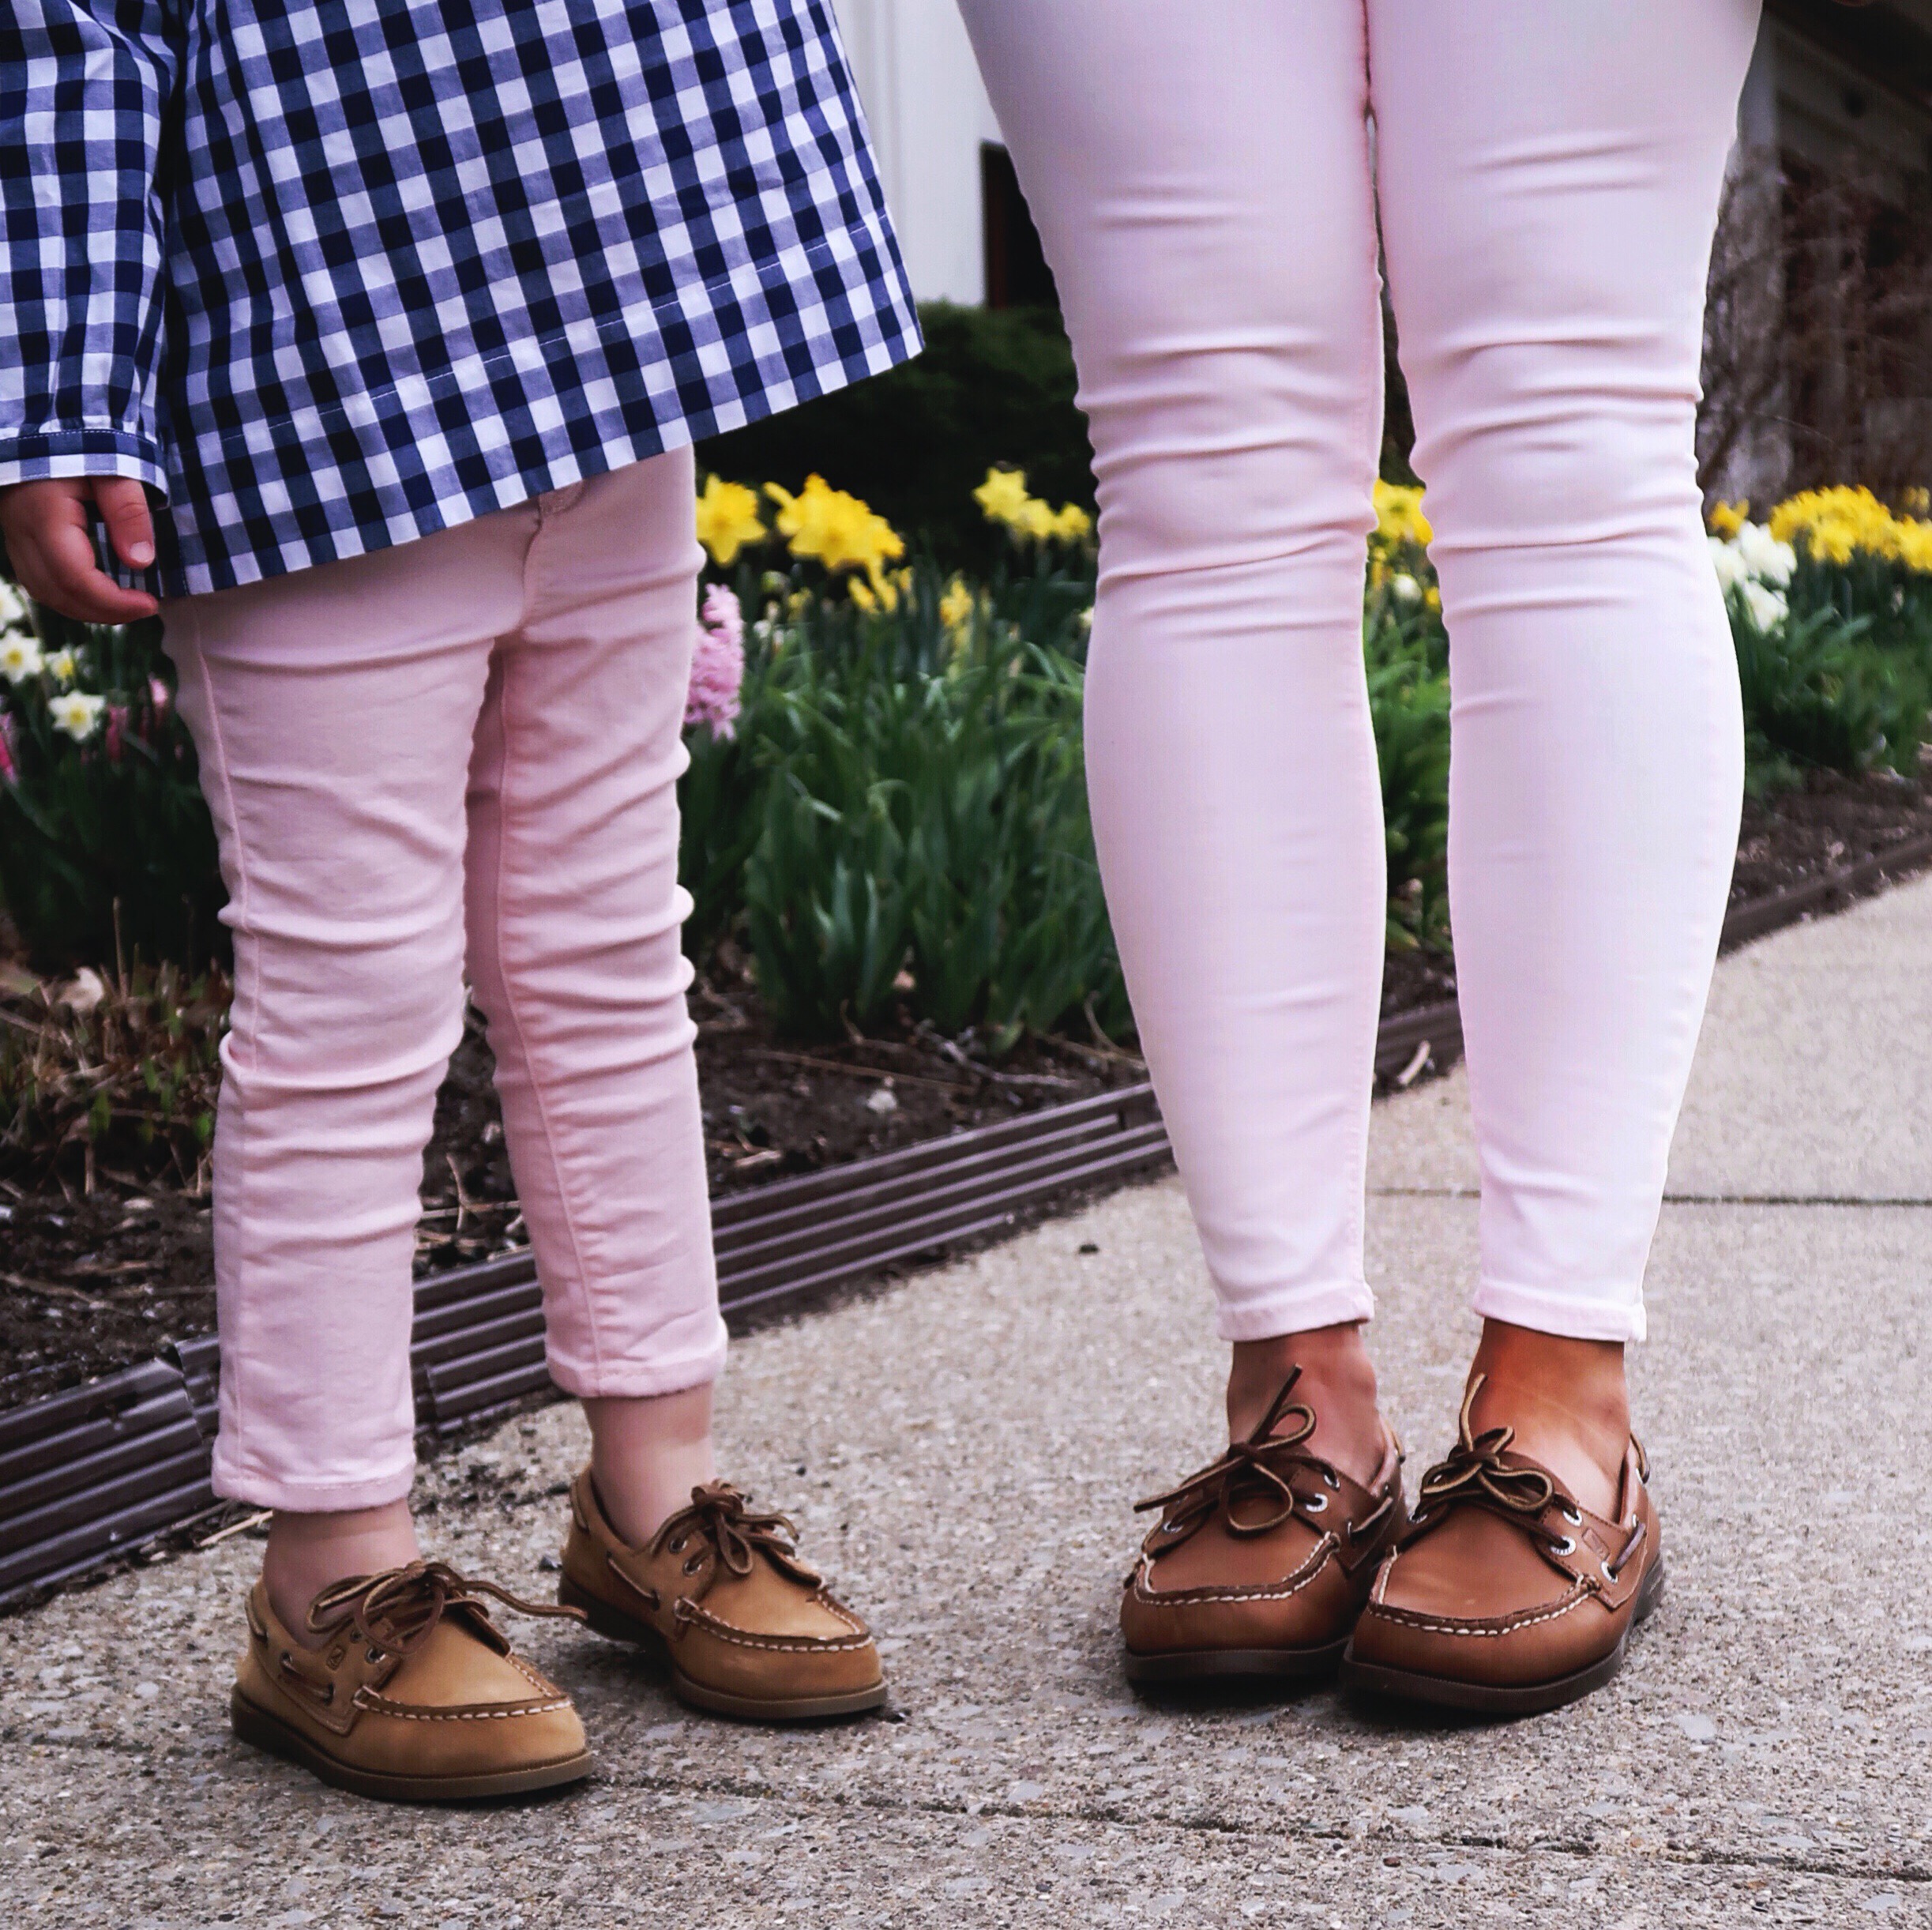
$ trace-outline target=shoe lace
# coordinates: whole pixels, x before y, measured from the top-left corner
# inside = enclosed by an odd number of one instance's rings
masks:
[[[727,1482],[716,1481],[692,1488],[692,1506],[671,1518],[660,1531],[660,1539],[669,1543],[674,1552],[693,1535],[702,1537],[714,1548],[723,1567],[742,1578],[751,1573],[757,1552],[764,1551],[790,1572],[802,1575],[811,1574],[795,1552],[798,1529],[789,1517],[776,1512],[754,1512],[749,1505],[753,1497]],[[686,1565],[690,1571],[698,1564],[695,1558]]]
[[[1340,1488],[1340,1477],[1332,1464],[1302,1447],[1316,1430],[1316,1417],[1310,1406],[1289,1399],[1302,1371],[1293,1368],[1263,1417],[1247,1437],[1232,1442],[1222,1457],[1166,1492],[1136,1503],[1136,1512],[1160,1508],[1167,1511],[1160,1526],[1163,1551],[1178,1547],[1218,1515],[1227,1532],[1240,1539],[1263,1536],[1284,1525],[1302,1504],[1289,1478],[1299,1469],[1316,1474],[1330,1490]],[[1239,1520],[1232,1511],[1236,1501],[1252,1498],[1272,1499],[1278,1504],[1272,1513],[1261,1519]],[[1393,1502],[1387,1498],[1364,1522],[1348,1525],[1351,1540],[1385,1513]]]
[[[1437,1526],[1456,1507],[1472,1504],[1494,1512],[1546,1544],[1552,1553],[1567,1554],[1575,1544],[1543,1526],[1543,1518],[1553,1500],[1573,1524],[1581,1524],[1580,1512],[1547,1471],[1521,1460],[1504,1461],[1515,1435],[1513,1427],[1502,1424],[1476,1433],[1472,1424],[1472,1406],[1487,1376],[1478,1373],[1470,1379],[1459,1415],[1457,1442],[1444,1459],[1425,1472],[1419,1484],[1418,1503],[1404,1544]]]
[[[532,1616],[584,1620],[582,1611],[571,1607],[528,1602],[489,1580],[464,1576],[448,1563],[439,1559],[413,1563],[370,1575],[346,1578],[323,1590],[310,1605],[306,1618],[310,1633],[323,1637],[352,1627],[356,1636],[371,1649],[406,1657],[426,1644],[445,1613],[454,1608],[490,1620],[485,1594],[518,1612]]]

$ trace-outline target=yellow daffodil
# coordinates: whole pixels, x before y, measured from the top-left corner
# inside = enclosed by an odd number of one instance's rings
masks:
[[[1749,518],[1750,502],[1747,498],[1735,503],[1720,500],[1712,509],[1708,519],[1708,527],[1712,533],[1727,541],[1735,536]]]
[[[727,567],[735,562],[742,549],[761,541],[768,533],[760,514],[757,492],[743,484],[724,481],[714,475],[708,476],[704,491],[696,500],[697,536],[718,566]]]
[[[903,593],[910,587],[910,571],[903,571],[890,576],[875,570],[868,577],[854,577],[848,585],[852,601],[862,610],[870,614],[881,611],[890,613],[898,608]]]
[[[1772,512],[1768,525],[1773,537],[1795,544],[1800,538],[1812,558],[1828,564],[1843,566],[1859,554],[1896,562],[1913,571],[1932,573],[1932,523],[1910,516],[1896,516],[1868,489],[1839,487],[1802,492],[1781,503]]]
[[[1432,540],[1433,529],[1422,510],[1423,489],[1391,484],[1378,479],[1374,487],[1374,502],[1378,524],[1376,536],[1384,543],[1425,546]]]
[[[972,493],[987,520],[1005,527],[1017,540],[1074,542],[1084,540],[1092,532],[1092,517],[1079,505],[1067,503],[1055,512],[1047,502],[1028,493],[1024,471],[989,469],[985,481]]]
[[[43,668],[64,687],[73,682],[77,673],[76,660],[71,649],[64,649],[47,657]]]
[[[938,614],[942,625],[956,645],[964,641],[970,629],[977,600],[960,576],[954,575],[939,602]]]
[[[810,476],[796,495],[774,483],[765,484],[765,493],[780,506],[775,525],[795,556],[817,559],[829,571],[850,568],[865,571],[878,589],[883,564],[904,555],[904,541],[884,518],[877,515],[859,498],[829,487],[820,476]]]

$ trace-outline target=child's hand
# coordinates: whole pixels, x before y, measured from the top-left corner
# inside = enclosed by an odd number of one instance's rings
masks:
[[[145,569],[156,558],[153,530],[144,487],[133,480],[114,476],[36,480],[0,489],[0,532],[4,532],[8,559],[22,587],[36,600],[70,618],[98,623],[124,623],[154,614],[158,606],[152,596],[120,587],[97,566],[87,504],[92,500],[106,522],[115,555],[132,568]]]

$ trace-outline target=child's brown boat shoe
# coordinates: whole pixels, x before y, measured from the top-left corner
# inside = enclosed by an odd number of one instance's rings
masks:
[[[1381,1558],[1406,1523],[1400,1490],[1401,1451],[1392,1436],[1381,1467],[1366,1488],[1306,1447],[1317,1426],[1311,1409],[1288,1401],[1299,1369],[1291,1373],[1255,1431],[1211,1465],[1140,1507],[1163,1509],[1125,1585],[1121,1616],[1129,1680],[1150,1684],[1215,1676],[1249,1676],[1293,1680],[1318,1678],[1335,1669]]]
[[[1465,1396],[1456,1450],[1423,1477],[1412,1526],[1381,1569],[1344,1659],[1344,1682],[1379,1694],[1500,1715],[1532,1714],[1572,1701],[1608,1681],[1621,1665],[1632,1627],[1656,1605],[1664,1582],[1657,1517],[1647,1488],[1648,1465],[1634,1439],[1626,1450],[1615,1520],[1584,1510],[1546,1469],[1508,1449],[1513,1431],[1503,1426],[1473,1435],[1469,1416],[1480,1376]]]
[[[693,1489],[692,1506],[669,1518],[645,1547],[626,1546],[607,1522],[588,1469],[574,1482],[558,1597],[603,1635],[638,1645],[667,1666],[679,1699],[706,1710],[758,1721],[783,1721],[853,1714],[879,1707],[887,1697],[878,1650],[864,1622],[828,1591],[818,1574],[797,1559],[787,1518],[750,1511],[747,1496],[726,1482]]]
[[[419,1802],[468,1800],[539,1790],[581,1779],[593,1766],[581,1725],[569,1697],[517,1657],[490,1617],[482,1597],[486,1593],[525,1613],[554,1616],[559,1610],[523,1602],[491,1583],[466,1578],[442,1562],[420,1562],[325,1589],[306,1612],[310,1635],[322,1638],[319,1648],[298,1642],[276,1617],[261,1582],[247,1600],[249,1637],[231,1701],[232,1725],[241,1740],[303,1764],[326,1782],[367,1796]]]

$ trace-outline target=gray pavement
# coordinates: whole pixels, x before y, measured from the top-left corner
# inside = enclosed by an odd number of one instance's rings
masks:
[[[562,1624],[518,1624],[525,1646],[580,1697],[603,1763],[592,1785],[533,1808],[424,1813],[356,1804],[230,1741],[223,1706],[242,1589],[259,1552],[247,1540],[151,1567],[0,1625],[0,1891],[21,1924],[545,1925],[1473,1925],[1932,1924],[1932,1438],[1923,1323],[1932,1256],[1932,879],[1745,951],[1722,966],[1652,1269],[1652,1339],[1634,1364],[1640,1421],[1656,1465],[1672,1586],[1616,1684],[1573,1709],[1509,1726],[1401,1724],[1317,1692],[1287,1702],[1138,1703],[1118,1672],[1112,1617],[1137,1529],[1125,1503],[1211,1452],[1221,1361],[1184,1203],[1171,1179],[1136,1188],[1001,1247],[746,1341],[720,1391],[727,1468],[802,1518],[807,1546],[881,1627],[901,1718],[785,1736],[692,1717],[630,1657]],[[1475,1214],[1462,1081],[1455,1075],[1377,1108],[1372,1266],[1382,1304],[1374,1338],[1393,1416],[1421,1461],[1445,1443],[1471,1341]],[[559,1406],[426,1471],[427,1532],[439,1552],[528,1589],[560,1533],[555,1487],[583,1454],[581,1421]]]

